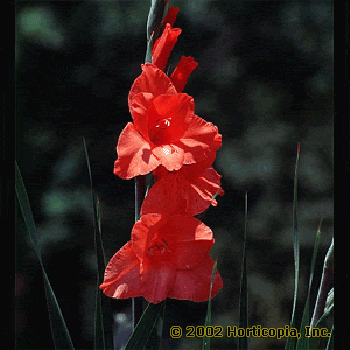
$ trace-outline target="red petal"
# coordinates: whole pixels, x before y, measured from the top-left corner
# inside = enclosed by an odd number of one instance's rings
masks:
[[[153,93],[148,93],[142,92],[144,93],[139,93],[135,95],[129,104],[129,109],[133,119],[134,123],[135,129],[140,132],[143,137],[149,142],[148,129],[148,116],[147,112],[149,107],[154,99]]]
[[[154,65],[155,64],[148,63],[141,65],[143,71],[141,75],[137,78],[135,80],[133,84],[129,93],[128,98],[129,109],[131,108],[135,95],[142,92],[145,93],[149,93],[153,94],[154,98],[163,94],[175,94],[176,92],[175,88],[171,82],[168,76]]]
[[[160,180],[163,176],[165,176],[170,173],[164,166],[160,165],[160,166],[156,168],[153,172],[153,174],[155,177],[156,182]]]
[[[212,232],[209,227],[205,225],[199,220],[193,217],[185,216],[177,216],[168,217],[166,225],[162,226],[157,234],[158,237],[163,239],[167,242],[169,255],[167,257],[168,263],[181,269],[190,268],[198,264],[205,253],[209,252],[214,241],[213,239]]]
[[[143,202],[141,209],[141,216],[150,213],[161,213],[165,214],[169,216],[173,215],[174,213],[183,214],[182,209],[186,204],[185,200],[182,196],[178,196],[178,189],[179,185],[177,181],[177,176],[173,173],[169,173],[156,182],[148,192],[146,197]]]
[[[132,240],[136,256],[142,261],[143,261],[147,254],[147,250],[149,243],[154,237],[155,232],[159,230],[161,226],[165,225],[167,221],[166,218],[157,213],[153,213],[155,214],[145,215],[141,216],[140,220],[134,224],[132,231]]]
[[[178,37],[181,33],[181,28],[171,28],[171,26],[168,22],[160,38],[155,42],[152,53],[153,57],[153,64],[157,66],[161,70],[163,71],[168,61],[169,56],[174,47]]]
[[[204,254],[210,250],[214,242],[211,229],[199,220],[193,217],[176,215],[171,217],[164,216],[157,213],[152,213],[142,216],[139,222],[135,223],[132,233],[132,239],[135,252],[137,257],[141,258],[142,266],[149,264],[161,266],[163,265],[181,268],[189,268],[196,265],[202,259]],[[164,241],[164,247],[159,254],[155,254],[149,253],[149,249],[154,241]]]
[[[134,126],[130,121],[122,131],[120,135],[117,148],[118,158],[114,165],[114,174],[119,176],[124,179],[128,179],[140,175],[145,175],[157,167],[161,163],[151,152],[149,143],[136,131]]]
[[[177,92],[182,92],[184,88],[187,83],[189,76],[193,70],[197,67],[198,63],[192,58],[194,57],[188,57],[182,56],[180,61],[174,71],[170,77],[170,81],[171,80],[175,87]]]
[[[213,236],[212,232],[209,227],[196,218],[188,216],[173,215],[167,219],[167,223],[168,227],[164,228],[167,233],[168,237],[172,237],[172,239],[178,242],[187,242],[199,240],[212,240]]]
[[[201,118],[197,116],[193,116],[190,124],[188,128],[185,132],[180,141],[176,143],[178,146],[183,148],[185,153],[184,158],[185,156],[184,163],[187,164],[194,163],[203,160],[213,152],[220,148],[222,144],[222,135],[218,133],[218,128],[211,123],[212,122],[207,122]]]
[[[177,270],[176,279],[173,288],[169,293],[168,297],[173,299],[184,300],[188,300],[197,302],[201,302],[209,300],[209,296],[212,272],[214,263],[209,254],[206,254],[200,264],[194,268],[187,270]],[[219,289],[223,288],[223,283],[220,275],[216,272],[215,280],[214,280],[211,297],[213,298],[217,294]]]
[[[190,120],[190,116],[194,114],[194,99],[188,95],[183,93],[177,94],[164,94],[154,99],[148,110],[148,134],[151,141],[156,145],[167,145],[180,139],[188,127],[188,120]]]
[[[216,157],[216,151],[214,151],[209,154],[206,158],[199,162],[194,163],[186,165],[181,169],[181,175],[182,175],[190,181],[191,181],[199,176],[201,176],[204,171],[209,168],[212,168],[212,164],[214,161]]]
[[[211,199],[216,195],[224,196],[224,192],[220,186],[220,180],[221,176],[217,173],[215,169],[211,168],[207,168],[201,175],[194,178],[192,177],[188,177],[186,173],[190,172],[192,166],[198,163],[183,167],[186,172],[181,173],[182,177],[182,183],[188,185],[188,189],[184,188],[183,192],[184,191],[188,191],[188,207],[193,209],[192,210],[197,213],[191,215],[196,215],[202,212],[208,208],[210,204],[216,206],[217,204],[216,199]]]
[[[173,288],[174,282],[176,278],[176,269],[173,267],[165,266],[161,266],[147,265],[143,270],[142,275],[142,279],[143,295],[148,302],[154,303],[158,303],[164,300],[168,297],[169,291]]]
[[[175,145],[166,145],[162,146],[159,146],[152,149],[152,151],[153,155],[157,158],[162,165],[170,171],[176,170],[180,169],[184,162],[184,153],[183,149]]]
[[[130,241],[120,249],[112,258],[109,262],[106,268],[105,273],[104,281],[99,288],[103,290],[104,294],[113,298],[124,299],[143,295],[141,287],[140,268],[140,261],[135,255],[131,241]]]
[[[184,165],[181,169],[175,172],[167,174],[157,181],[149,191],[142,205],[141,211],[142,215],[152,212],[158,212],[170,216],[175,214],[180,215],[187,215],[194,216],[206,210],[211,204],[215,206],[217,204],[215,199],[211,200],[218,190],[218,195],[223,195],[223,191],[220,187],[220,175],[212,168],[202,169],[201,172],[195,172],[199,170],[198,164],[204,163],[202,162],[188,165]]]
[[[211,239],[209,240],[201,240],[179,243],[177,243],[172,249],[169,245],[172,255],[168,258],[171,258],[171,263],[178,269],[188,269],[192,268],[196,266],[200,263],[203,258],[205,254],[209,252],[215,240]]]

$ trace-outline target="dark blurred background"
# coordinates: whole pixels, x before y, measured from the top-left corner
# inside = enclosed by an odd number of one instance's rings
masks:
[[[223,138],[214,166],[221,175],[225,196],[218,198],[218,206],[209,208],[202,220],[213,230],[216,241],[212,251],[225,285],[213,302],[213,326],[238,325],[239,282],[244,230],[244,195],[248,191],[248,227],[247,257],[249,300],[249,326],[282,327],[290,323],[294,286],[294,274],[292,218],[293,181],[297,142],[301,142],[301,149],[298,185],[298,225],[301,237],[301,298],[296,311],[299,322],[307,292],[310,265],[317,226],[323,216],[320,251],[314,280],[319,284],[323,259],[333,235],[333,163],[333,60],[334,40],[333,1],[220,1],[202,0],[180,1],[170,0],[169,4],[180,8],[175,26],[183,29],[170,59],[170,73],[182,55],[193,56],[199,64],[192,74],[184,91],[194,97],[197,115],[218,126]],[[103,239],[108,260],[129,239],[134,220],[134,181],[123,181],[112,173],[119,134],[131,117],[128,112],[127,96],[134,79],[140,74],[146,51],[146,25],[150,1],[16,1],[16,158],[26,185],[35,219],[45,267],[63,313],[76,349],[91,349],[93,345],[93,315],[97,265],[94,251],[92,209],[89,178],[84,154],[83,136],[89,149],[94,190],[101,202]],[[41,271],[27,234],[21,214],[18,207],[16,231],[16,349],[53,349],[50,332]],[[203,325],[207,303],[171,301],[167,302],[164,349],[200,349],[201,338],[169,340],[169,328],[173,325]],[[115,301],[115,332],[129,326],[130,301]],[[286,339],[250,338],[250,349],[283,349]],[[236,349],[234,338],[218,338],[211,341],[212,349]],[[313,289],[312,307],[318,290]]]

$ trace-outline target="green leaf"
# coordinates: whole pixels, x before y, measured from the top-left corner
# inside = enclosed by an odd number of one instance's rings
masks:
[[[53,290],[51,286],[43,265],[40,251],[37,243],[36,232],[36,227],[31,209],[27,192],[24,185],[20,170],[16,162],[15,163],[15,187],[16,193],[27,229],[42,270],[44,281],[45,294],[47,302],[52,336],[56,349],[74,349],[71,338],[65,323],[64,319]]]
[[[16,193],[20,206],[25,223],[34,249],[37,257],[43,269],[42,263],[41,254],[39,250],[36,235],[36,228],[34,220],[30,206],[28,195],[24,185],[22,177],[16,161],[15,164],[15,187]]]
[[[315,328],[322,328],[326,325],[328,318],[333,316],[334,310],[334,302],[330,307],[326,309],[324,313],[318,321]]]
[[[247,283],[246,260],[246,251],[247,229],[247,191],[245,194],[245,221],[244,238],[243,255],[241,273],[240,289],[239,312],[239,328],[244,328],[244,329],[248,328],[248,296]],[[248,341],[247,337],[238,337],[238,350],[244,350],[248,349]]]
[[[163,329],[164,317],[164,313],[166,302],[166,300],[162,301],[163,307],[158,316],[152,331],[149,337],[145,349],[157,350],[161,349],[162,333]]]
[[[47,275],[43,269],[44,284],[45,292],[47,303],[49,315],[51,331],[53,340],[55,345],[55,349],[74,349],[73,345],[60,308],[59,307],[55,294],[51,286]]]
[[[105,349],[104,327],[103,326],[103,318],[101,302],[101,296],[99,292],[99,285],[100,285],[99,281],[97,281],[96,288],[96,297],[95,302],[94,321],[95,319],[94,326],[94,349]]]
[[[315,327],[315,324],[321,316],[324,311],[324,308],[327,301],[327,293],[329,295],[331,288],[331,280],[333,276],[334,270],[334,237],[333,237],[329,248],[324,261],[323,270],[320,284],[315,305],[313,316],[311,322],[311,328]]]
[[[326,328],[327,324],[332,317],[334,317],[334,295],[332,289],[329,293],[328,298],[329,304],[326,306],[323,314],[318,321],[315,326],[315,328],[321,329],[322,328]],[[310,340],[310,349],[319,349],[324,338],[315,337],[311,337]],[[334,326],[333,324],[332,329],[332,331]]]
[[[93,220],[94,236],[94,242],[98,268],[97,270],[96,293],[95,299],[94,322],[94,349],[106,349],[106,343],[109,349],[113,347],[113,332],[112,325],[113,319],[111,305],[111,301],[104,299],[103,304],[101,298],[101,291],[99,290],[99,286],[103,281],[104,273],[106,265],[106,260],[103,246],[101,230],[101,211],[99,198],[95,199],[93,188],[92,175],[89,156],[85,139],[83,136],[83,141],[84,149],[89,176]]]
[[[94,330],[94,349],[106,349],[105,328],[104,323],[107,323],[106,328],[110,331],[107,337],[109,344],[113,343],[113,337],[111,323],[112,325],[112,313],[111,309],[110,300],[106,300],[107,304],[106,307],[108,311],[106,312],[104,317],[102,309],[106,309],[106,308],[102,308],[101,293],[98,286],[102,283],[104,275],[104,270],[106,265],[106,261],[103,246],[101,234],[101,221],[100,202],[97,196],[96,212],[98,231],[98,235],[95,229],[95,246],[96,254],[98,262],[98,272],[96,284],[96,295],[94,317],[95,321]]]
[[[205,323],[205,327],[207,327],[211,326],[211,299],[212,289],[216,274],[217,266],[217,261],[215,261],[215,263],[213,267],[211,281],[209,296],[207,314],[206,313]],[[205,350],[210,350],[210,337],[208,337],[204,336],[203,340],[203,344],[202,349]]]
[[[164,311],[165,301],[156,304],[150,303],[149,304],[141,317],[139,322],[136,326],[125,348],[127,350],[144,349],[155,326],[157,322],[158,318]]]
[[[299,249],[300,251],[299,232],[297,229],[297,173],[299,161],[300,149],[300,143],[298,143],[296,161],[295,165],[294,184],[294,188],[293,211],[293,234],[294,232],[293,239],[294,256],[295,270],[295,286],[294,291],[293,310],[290,328],[295,328],[295,316],[296,304],[298,297],[299,278],[300,260],[300,256]],[[285,350],[293,350],[294,348],[296,337],[289,337],[287,340]]]
[[[101,223],[101,206],[99,197],[97,196],[96,210],[97,222],[98,234],[95,235],[96,251],[97,258],[98,262],[98,268],[99,282],[102,283],[104,278],[105,266],[106,268],[107,263],[105,255],[103,242],[102,238]]]
[[[332,287],[328,294],[328,295],[325,305],[324,309],[324,313],[325,313],[334,306],[334,287]]]
[[[297,340],[296,350],[309,350],[310,348],[309,342],[310,338],[305,336],[306,332],[305,331],[305,327],[310,325],[310,294],[312,286],[317,255],[319,245],[321,229],[322,221],[322,217],[318,228],[315,239],[313,255],[311,263],[310,272],[308,292],[307,300],[304,307],[303,315],[301,324],[300,328],[301,338]]]
[[[331,331],[331,337],[330,337],[325,350],[328,350],[333,348],[334,350],[334,326],[333,324]]]

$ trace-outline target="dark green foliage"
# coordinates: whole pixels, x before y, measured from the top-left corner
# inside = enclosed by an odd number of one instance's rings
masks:
[[[36,232],[36,228],[27,193],[22,178],[19,168],[15,162],[15,185],[17,198],[19,202],[24,220],[36,254],[41,266],[44,280],[45,295],[46,297],[49,315],[52,336],[56,349],[74,349],[69,332],[66,326],[61,310],[59,306],[54,292],[51,286],[42,261],[41,253],[38,247]]]

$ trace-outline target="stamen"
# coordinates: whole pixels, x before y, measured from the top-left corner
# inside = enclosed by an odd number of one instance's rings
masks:
[[[158,256],[168,251],[168,245],[166,240],[161,238],[156,238],[152,240],[148,248],[148,255],[151,256]]]

